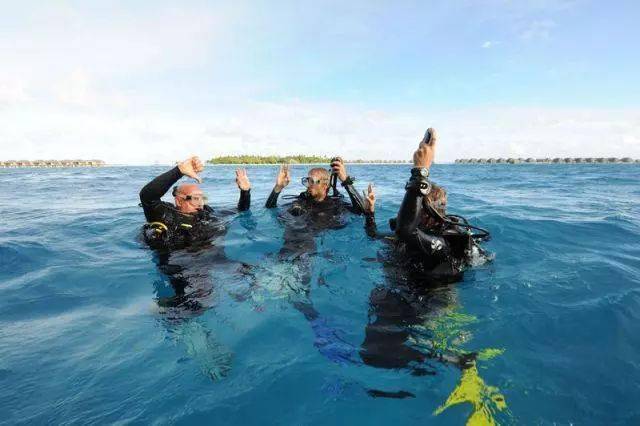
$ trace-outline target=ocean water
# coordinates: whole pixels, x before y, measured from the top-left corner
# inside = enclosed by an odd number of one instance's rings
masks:
[[[137,236],[144,219],[137,195],[140,188],[164,167],[110,167],[98,169],[0,169],[0,424],[162,424],[323,425],[327,424],[408,425],[422,424],[457,425],[489,418],[503,424],[640,424],[640,165],[434,165],[431,177],[449,191],[449,210],[492,232],[492,239],[484,244],[494,259],[466,271],[462,282],[410,294],[400,291],[385,265],[386,243],[366,237],[361,216],[350,217],[343,228],[317,235],[315,248],[302,264],[278,258],[285,230],[276,212],[263,209],[276,172],[276,167],[248,167],[253,196],[251,211],[230,218],[228,235],[216,242],[218,250],[177,253],[171,262],[182,265],[184,278],[193,288],[194,303],[185,308],[167,305],[175,291],[156,254],[144,246]],[[378,195],[377,222],[381,230],[398,209],[409,166],[357,166],[348,167],[360,190],[373,181]],[[232,166],[207,167],[203,185],[213,207],[233,207],[238,200]],[[373,339],[388,364],[362,360],[362,345],[383,319],[390,334],[403,337],[400,343]],[[404,348],[425,356],[420,364],[391,367]],[[306,167],[296,166],[287,194],[297,194]],[[476,361],[464,367],[451,360],[471,354]],[[300,304],[314,307],[310,316]]]

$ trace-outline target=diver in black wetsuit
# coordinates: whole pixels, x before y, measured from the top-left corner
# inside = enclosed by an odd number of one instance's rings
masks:
[[[288,209],[289,213],[295,216],[321,217],[326,213],[333,211],[337,214],[342,214],[346,209],[356,214],[363,214],[364,204],[360,196],[353,187],[354,179],[347,175],[346,168],[342,159],[337,157],[332,160],[331,166],[332,173],[331,175],[325,168],[314,168],[310,170],[307,177],[302,178],[302,184],[307,187],[307,190],[299,194]],[[276,179],[276,184],[267,200],[265,207],[270,208],[276,207],[279,194],[290,182],[290,173],[288,165],[282,165]],[[347,192],[351,201],[351,205],[345,203],[337,191],[335,184],[332,180],[332,174],[339,180],[342,186]],[[329,191],[332,187],[333,184],[333,194],[329,196]],[[316,220],[311,220],[309,224],[314,224]]]
[[[429,181],[429,169],[433,161],[437,136],[433,129],[429,129],[413,156],[414,165],[397,218],[390,220],[392,233],[378,233],[375,222],[375,194],[371,185],[365,195],[365,227],[368,235],[374,238],[384,238],[390,242],[388,252],[383,261],[387,283],[376,287],[370,294],[370,320],[365,331],[365,339],[361,346],[360,356],[366,364],[382,368],[410,368],[413,374],[434,374],[423,367],[426,359],[435,358],[464,368],[474,357],[436,352],[435,347],[431,351],[410,344],[414,327],[423,325],[426,319],[436,317],[455,303],[455,290],[447,284],[460,280],[473,250],[483,253],[476,241],[489,237],[487,232],[469,225],[466,220],[458,216],[446,215],[447,196],[445,190]],[[470,234],[470,229],[481,230],[478,234]],[[383,393],[372,396],[388,396]]]
[[[302,178],[302,184],[308,188],[287,205],[279,217],[284,224],[284,243],[277,256],[280,261],[291,262],[295,269],[297,280],[295,294],[289,295],[289,300],[296,309],[301,312],[310,323],[316,337],[315,345],[324,355],[337,362],[347,361],[353,351],[346,345],[340,348],[340,339],[321,317],[314,307],[309,297],[311,273],[311,258],[317,250],[315,238],[325,231],[332,229],[339,229],[346,226],[349,214],[363,214],[364,202],[353,186],[354,179],[348,176],[344,162],[337,156],[331,163],[332,174],[322,167],[309,170],[307,177]],[[290,183],[290,173],[288,165],[282,165],[276,179],[276,183],[266,203],[266,208],[275,208],[281,191]],[[337,191],[336,184],[338,179],[349,196],[351,203],[347,203]],[[333,194],[328,194],[333,187]]]
[[[199,174],[204,168],[202,162],[196,157],[191,157],[167,172],[160,175],[144,186],[140,192],[141,205],[148,223],[144,230],[144,240],[153,247],[184,247],[199,242],[205,242],[224,232],[224,228],[221,224],[221,219],[234,212],[224,211],[217,213],[206,203],[207,198],[197,184],[182,184],[173,188],[173,194],[175,201],[175,205],[162,201],[161,197],[184,176],[192,177],[201,183]],[[249,210],[250,205],[250,184],[245,170],[239,168],[236,172],[236,182],[240,190],[240,198],[237,207],[239,211]]]
[[[191,157],[172,169],[160,175],[144,186],[140,192],[141,205],[148,223],[143,226],[143,239],[154,251],[154,259],[163,276],[169,279],[170,288],[165,284],[166,280],[158,280],[154,284],[158,304],[163,314],[161,318],[171,336],[178,336],[184,341],[189,355],[198,361],[203,372],[215,380],[227,374],[230,368],[231,353],[214,340],[212,331],[199,322],[189,320],[213,306],[222,293],[219,287],[228,281],[227,277],[242,279],[252,274],[247,273],[247,265],[226,258],[220,239],[225,235],[229,219],[235,211],[214,209],[209,206],[201,188],[195,184],[184,184],[172,187],[175,205],[162,201],[161,197],[185,175],[201,182],[199,174],[205,167],[197,157]],[[250,208],[250,184],[245,170],[237,169],[236,182],[241,192],[237,208],[239,212]],[[215,285],[213,275],[219,273],[225,274],[225,279]]]
[[[482,251],[476,241],[488,238],[488,231],[472,226],[462,217],[446,214],[447,198],[446,191],[429,180],[429,169],[433,161],[437,136],[434,129],[429,129],[414,154],[414,167],[411,171],[411,176],[405,187],[406,192],[396,218],[389,221],[393,234],[378,233],[374,216],[375,194],[371,185],[365,195],[365,227],[369,236],[376,238],[393,236],[395,251],[401,254],[406,267],[423,278],[426,285],[430,281],[437,283],[460,281],[464,269],[474,249]],[[481,231],[472,235],[471,229]]]

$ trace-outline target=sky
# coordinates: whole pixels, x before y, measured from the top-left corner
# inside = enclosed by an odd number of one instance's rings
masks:
[[[220,155],[251,154],[273,155],[298,154],[340,155],[348,159],[409,159],[427,126],[438,129],[437,162],[449,162],[459,158],[519,157],[640,157],[640,1],[529,0],[393,1],[147,1],[1,1],[3,13],[0,17],[0,159],[101,159],[113,164],[169,164],[194,154],[206,159]]]

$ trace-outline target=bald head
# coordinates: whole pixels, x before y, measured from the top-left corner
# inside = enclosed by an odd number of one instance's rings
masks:
[[[206,200],[203,197],[203,192],[198,184],[187,183],[178,186],[174,192],[175,202],[176,206],[180,212],[188,214],[195,213],[203,208]]]
[[[179,194],[185,196],[190,195],[193,193],[202,193],[199,184],[187,183],[186,184],[182,184],[177,187],[176,191],[176,195]]]

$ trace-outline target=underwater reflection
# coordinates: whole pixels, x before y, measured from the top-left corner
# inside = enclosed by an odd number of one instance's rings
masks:
[[[491,349],[471,351],[464,348],[472,336],[468,327],[477,320],[472,316],[464,313],[459,303],[455,283],[438,281],[423,272],[414,269],[389,246],[378,260],[382,263],[385,282],[372,289],[369,298],[368,320],[359,353],[364,364],[377,368],[408,370],[413,376],[426,376],[438,374],[434,362],[455,367],[461,371],[460,381],[444,403],[435,410],[434,414],[438,415],[451,406],[463,403],[471,404],[472,410],[467,420],[467,425],[484,424],[496,424],[496,414],[506,410],[506,401],[497,388],[487,385],[479,375],[477,364],[501,354],[503,350]],[[367,389],[367,393],[373,397],[400,398],[416,397],[406,390]]]
[[[311,292],[314,264],[319,257],[331,256],[331,252],[318,251],[317,239],[322,238],[333,230],[342,229],[348,225],[350,212],[341,197],[316,206],[301,215],[292,214],[286,207],[274,216],[283,228],[283,243],[278,252],[266,258],[261,268],[258,281],[254,288],[253,298],[259,298],[261,293],[271,299],[282,299],[303,315],[308,322],[314,334],[314,347],[326,358],[337,363],[357,363],[357,349],[342,337],[342,332],[334,326],[328,318],[322,316],[313,303]],[[321,275],[318,279],[323,280]]]
[[[227,258],[219,239],[179,249],[158,248],[154,250],[154,260],[162,278],[154,282],[154,291],[159,311],[159,321],[166,330],[168,338],[176,344],[184,345],[187,356],[197,362],[202,373],[214,380],[218,380],[228,375],[231,370],[233,355],[232,351],[219,340],[214,331],[202,317],[207,311],[214,310],[225,296],[237,301],[244,300],[255,278],[250,265]]]

